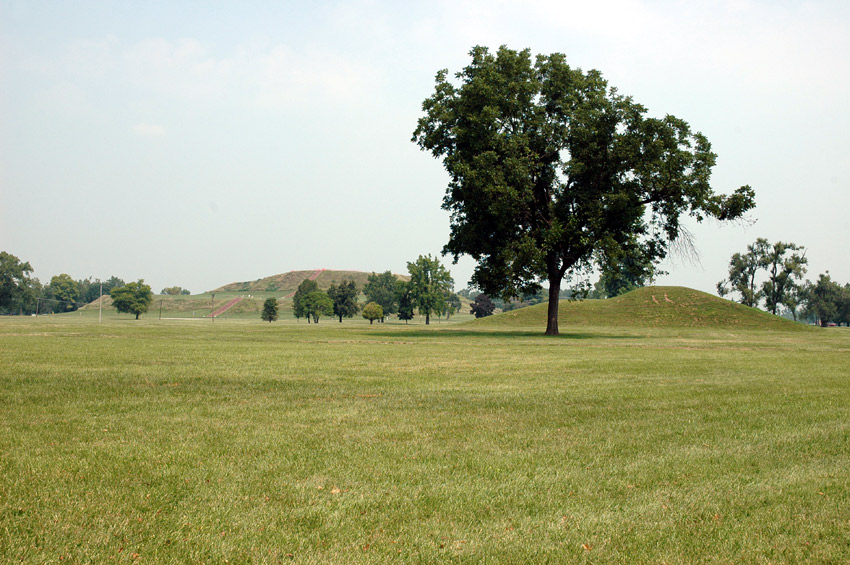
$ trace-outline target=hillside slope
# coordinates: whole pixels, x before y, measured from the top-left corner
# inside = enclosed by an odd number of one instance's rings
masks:
[[[581,325],[594,326],[758,328],[763,329],[798,330],[807,327],[773,315],[690,288],[666,286],[656,286],[639,289],[615,298],[605,300],[561,301],[559,308],[559,325],[564,326]],[[547,303],[533,306],[480,319],[473,322],[484,326],[546,327]]]
[[[294,292],[300,283],[306,279],[312,279],[316,281],[320,289],[325,290],[334,282],[339,283],[345,280],[353,280],[359,289],[363,288],[371,272],[337,270],[317,269],[306,271],[292,271],[267,277],[253,281],[235,282],[217,288],[212,292],[242,292],[246,291],[259,292]],[[407,280],[406,276],[396,275],[397,278]]]

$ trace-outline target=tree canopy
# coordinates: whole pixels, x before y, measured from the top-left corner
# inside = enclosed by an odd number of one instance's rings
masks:
[[[347,281],[342,281],[339,285],[332,283],[327,292],[327,294],[333,302],[333,314],[338,317],[340,324],[343,317],[351,318],[360,311],[360,307],[357,301],[358,291],[356,284],[352,279]]]
[[[368,276],[367,282],[364,286],[363,291],[366,297],[367,302],[374,302],[381,305],[383,313],[380,320],[383,321],[384,316],[397,313],[398,309],[397,290],[397,277],[389,270],[380,274],[372,273]]]
[[[415,307],[411,289],[412,287],[411,282],[400,280],[396,284],[396,292],[398,307],[398,319],[406,322],[406,323],[414,317],[414,311]]]
[[[153,299],[153,294],[149,285],[145,284],[143,279],[140,279],[136,282],[131,282],[122,287],[118,287],[111,289],[110,294],[114,306],[118,312],[134,314],[137,321],[141,314],[147,311]]]
[[[334,313],[334,303],[327,293],[319,290],[315,290],[304,296],[302,302],[304,315],[308,317],[308,321],[312,316],[313,322],[318,323],[321,315],[329,316]]]
[[[80,284],[69,275],[64,273],[51,277],[48,289],[49,295],[58,302],[57,309],[60,311],[72,311],[77,309],[78,305],[78,301],[81,297],[81,291]]]
[[[370,325],[377,319],[382,319],[384,315],[383,309],[381,305],[375,302],[368,302],[364,307],[362,313],[362,317],[370,321]]]
[[[309,324],[310,321],[310,317],[306,312],[304,300],[309,293],[316,291],[318,291],[318,284],[315,280],[305,279],[299,285],[293,297],[293,315],[298,319],[305,316]]]
[[[716,283],[719,296],[737,293],[742,304],[752,307],[757,307],[763,299],[767,310],[776,315],[780,305],[784,305],[796,316],[796,310],[799,299],[800,282],[806,270],[805,266],[808,261],[805,255],[805,248],[796,244],[778,241],[772,244],[766,238],[760,238],[747,246],[746,252],[732,254],[728,270],[728,278]],[[767,272],[767,280],[757,285],[758,274],[762,271]]]
[[[533,63],[529,50],[515,51],[503,46],[494,54],[480,45],[471,50],[471,63],[450,81],[447,70],[438,71],[434,93],[423,102],[424,113],[413,134],[413,141],[442,161],[450,177],[442,207],[451,213],[449,241],[442,250],[455,258],[467,253],[478,262],[471,283],[489,294],[509,298],[537,292],[543,280],[549,283],[547,334],[558,334],[558,298],[562,281],[605,262],[606,258],[641,254],[657,264],[682,234],[681,217],[737,219],[754,206],[754,192],[744,185],[729,196],[715,195],[708,181],[716,158],[704,134],[692,132],[687,122],[670,115],[660,118],[647,118],[645,108],[610,87],[599,72],[569,67],[563,54],[539,55]]]
[[[261,317],[264,321],[273,322],[278,319],[278,302],[276,298],[270,297],[265,300],[262,311]]]
[[[37,279],[32,279],[30,276],[33,270],[32,266],[27,262],[23,262],[17,257],[2,250],[0,254],[0,312],[10,313],[30,311],[35,303]]]
[[[435,257],[420,255],[415,262],[408,262],[407,265],[410,276],[409,289],[412,300],[420,315],[424,315],[426,319],[426,325],[430,323],[430,317],[432,313],[438,313],[444,311],[446,298],[453,288],[453,280],[448,270]]]
[[[492,315],[495,310],[495,305],[488,295],[482,293],[477,295],[471,306],[470,314],[471,313],[477,318],[486,317]]]

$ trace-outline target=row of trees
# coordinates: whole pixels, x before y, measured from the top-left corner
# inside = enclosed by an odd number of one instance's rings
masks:
[[[806,281],[799,291],[799,297],[801,308],[800,317],[805,320],[818,323],[822,326],[826,326],[832,323],[850,325],[850,282],[842,286],[837,282],[833,281],[828,272],[819,276],[816,282]]]
[[[727,278],[717,283],[717,290],[720,297],[737,293],[740,303],[756,308],[763,301],[766,310],[776,315],[780,306],[784,306],[795,315],[801,300],[800,294],[802,278],[806,271],[807,261],[805,247],[796,244],[779,241],[771,244],[766,238],[758,238],[755,242],[747,246],[746,252],[736,253],[730,259]],[[763,272],[767,277],[758,277]]]
[[[101,290],[101,281],[91,278],[76,280],[66,273],[53,276],[48,284],[42,284],[39,279],[31,276],[33,269],[29,262],[22,261],[17,257],[4,251],[0,255],[0,314],[28,314],[76,311],[79,307],[98,299],[102,291],[105,296],[110,293],[112,289],[125,286],[125,282],[120,278],[113,276],[103,281]]]
[[[781,314],[780,308],[784,307],[794,320],[801,319],[826,325],[830,323],[850,323],[850,284],[841,285],[832,280],[828,272],[819,276],[816,282],[803,280],[808,262],[805,247],[794,243],[778,241],[772,244],[766,238],[760,238],[748,245],[744,252],[732,254],[729,264],[727,278],[717,283],[717,291],[720,296],[734,295],[740,303],[752,307],[762,306],[773,314]]]
[[[452,292],[454,282],[448,270],[434,257],[420,255],[415,262],[408,262],[409,281],[401,280],[390,271],[370,274],[363,289],[367,304],[363,309],[363,316],[371,322],[379,319],[382,323],[387,315],[397,315],[399,319],[407,321],[413,318],[415,311],[425,317],[425,323],[429,324],[432,315],[449,317],[459,310],[461,305],[459,296]],[[334,315],[342,322],[342,318],[351,318],[362,310],[358,300],[359,290],[353,280],[345,280],[338,284],[333,283],[327,291],[322,291],[314,280],[304,279],[293,296],[293,314],[297,319],[306,318],[308,322],[318,323],[320,317]]]

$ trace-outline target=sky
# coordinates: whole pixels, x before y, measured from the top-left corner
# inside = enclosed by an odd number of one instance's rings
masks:
[[[407,263],[421,254],[439,254],[449,235],[449,214],[440,208],[448,179],[441,163],[410,141],[438,69],[461,70],[473,45],[565,53],[571,66],[600,70],[610,84],[645,106],[650,116],[673,114],[707,136],[719,158],[712,174],[713,190],[726,194],[747,183],[756,191],[757,207],[744,223],[688,222],[700,258],[670,257],[658,284],[684,285],[710,292],[726,274],[729,257],[759,237],[806,246],[811,280],[827,270],[840,282],[850,282],[850,8],[846,0],[816,2],[723,0],[709,2],[621,0],[607,2],[478,0],[294,2],[80,1],[0,0],[0,248],[30,263],[43,283],[61,272],[76,278],[144,280],[156,291],[177,284],[195,293],[288,271],[320,268],[405,273]],[[466,287],[475,262],[445,257],[458,289]]]

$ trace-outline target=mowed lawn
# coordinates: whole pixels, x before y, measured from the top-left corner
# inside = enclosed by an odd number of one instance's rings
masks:
[[[546,338],[543,329],[469,325],[434,325],[274,324],[258,321],[191,322],[57,317],[0,321],[0,561],[275,563],[491,562],[496,563],[718,563],[849,562],[850,553],[850,332],[842,329],[801,331],[580,327],[561,319],[562,337]]]

